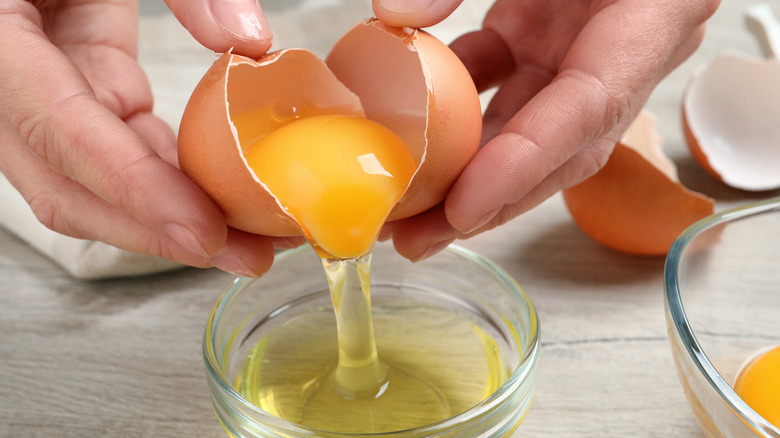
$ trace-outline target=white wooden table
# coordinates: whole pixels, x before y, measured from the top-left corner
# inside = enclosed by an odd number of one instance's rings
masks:
[[[201,339],[205,321],[218,295],[231,282],[231,276],[216,270],[189,269],[154,276],[97,282],[76,281],[20,240],[0,229],[0,437],[177,437],[218,438],[224,435],[211,409],[202,363]],[[531,410],[516,437],[702,437],[679,385],[668,345],[663,310],[662,258],[633,258],[604,249],[582,234],[570,219],[559,195],[505,226],[460,244],[491,258],[517,278],[536,304],[542,327],[542,346],[537,393]],[[709,177],[695,164],[685,148],[679,121],[679,106],[684,85],[694,68],[728,48],[760,55],[760,46],[743,28],[742,8],[755,1],[725,0],[710,25],[708,36],[699,52],[663,82],[647,106],[657,116],[666,151],[678,166],[683,183],[716,199],[718,210],[780,193],[751,194],[727,188]],[[214,56],[195,45],[158,3],[143,3],[141,60],[151,73],[159,109],[174,125],[187,96]],[[276,0],[264,2],[277,36],[277,47],[302,45],[324,54],[335,37],[365,12],[337,10],[338,2]],[[488,2],[465,0],[462,11],[448,25],[433,29],[445,41],[475,26]],[[770,2],[780,14],[780,0]]]

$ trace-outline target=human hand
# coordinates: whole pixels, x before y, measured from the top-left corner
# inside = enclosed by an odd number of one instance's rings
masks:
[[[198,267],[216,266],[241,275],[258,275],[267,270],[273,257],[274,240],[282,247],[289,241],[258,236],[228,228],[218,206],[177,168],[176,136],[162,120],[152,115],[152,97],[148,80],[136,61],[138,5],[136,0],[107,1],[45,0],[39,1],[5,0],[0,7],[0,169],[25,198],[41,222],[57,232],[80,238],[102,241],[132,252],[155,255]],[[233,46],[236,52],[258,57],[271,47],[270,33],[257,4],[214,0],[214,9],[206,1],[168,0],[168,4],[195,37],[212,50],[221,51]]]
[[[456,238],[467,237],[498,226],[530,209],[560,190],[578,183],[597,172],[606,162],[616,142],[639,112],[657,83],[694,52],[703,38],[705,22],[716,10],[720,0],[694,0],[683,2],[672,0],[497,0],[485,17],[481,30],[463,35],[450,45],[471,73],[479,91],[499,86],[484,114],[482,147],[457,180],[443,203],[419,215],[388,225],[384,237],[392,234],[397,251],[413,260],[422,259],[440,250]],[[422,27],[435,24],[457,7],[463,0],[374,0],[374,12],[389,25]]]

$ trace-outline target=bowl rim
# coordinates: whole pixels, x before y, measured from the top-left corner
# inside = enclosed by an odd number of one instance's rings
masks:
[[[448,252],[477,263],[496,276],[510,288],[513,294],[527,308],[530,328],[528,340],[523,350],[520,362],[500,387],[479,403],[464,411],[441,421],[410,429],[379,433],[356,434],[325,431],[292,423],[272,415],[260,409],[244,398],[234,387],[223,371],[213,343],[216,330],[217,316],[233,297],[256,278],[237,277],[217,300],[207,321],[202,343],[203,357],[207,375],[223,392],[230,402],[240,404],[243,409],[251,411],[253,416],[262,417],[266,423],[287,432],[326,433],[330,436],[357,437],[370,437],[395,436],[400,433],[422,434],[455,427],[464,416],[475,418],[484,416],[503,400],[513,395],[527,379],[535,379],[536,369],[538,365],[541,342],[540,324],[538,314],[531,299],[513,277],[492,261],[473,251],[451,243],[441,252]],[[275,255],[275,261],[292,256],[306,250],[311,251],[307,243],[298,247],[281,251]],[[530,395],[534,394],[535,383],[532,383]]]
[[[678,279],[678,268],[685,250],[694,238],[706,230],[721,224],[737,221],[760,214],[780,210],[780,197],[775,197],[750,203],[714,214],[696,222],[684,230],[673,243],[667,254],[664,269],[665,303],[674,327],[691,359],[714,390],[748,426],[766,437],[780,437],[780,429],[769,422],[757,413],[745,402],[741,399],[723,377],[718,372],[702,348],[688,321],[681,297],[680,286]]]

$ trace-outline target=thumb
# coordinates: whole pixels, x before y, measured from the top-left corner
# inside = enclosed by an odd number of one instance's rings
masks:
[[[272,42],[272,34],[261,8],[257,0],[165,0],[166,4],[185,28],[205,47],[219,53],[224,53],[231,49],[235,53],[253,58],[257,58],[263,55],[270,49]]]
[[[379,19],[387,25],[401,27],[405,26],[418,28],[431,26],[438,23],[446,18],[461,4],[463,0],[373,0],[373,6],[374,12]]]

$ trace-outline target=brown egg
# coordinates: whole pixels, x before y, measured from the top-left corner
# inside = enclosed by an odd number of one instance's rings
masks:
[[[686,89],[683,101],[683,126],[686,139],[692,154],[705,170],[731,187],[751,191],[760,191],[780,188],[780,148],[777,143],[780,135],[780,62],[774,59],[758,59],[735,53],[723,53],[710,64],[701,68],[692,76]]]
[[[481,134],[481,111],[477,91],[465,67],[445,44],[421,30],[389,28],[374,19],[361,21],[338,41],[325,63],[306,49],[289,49],[271,53],[257,60],[227,53],[217,60],[194,90],[183,115],[179,135],[179,159],[182,170],[204,189],[224,211],[229,225],[249,232],[276,236],[301,234],[301,227],[247,165],[244,148],[276,129],[298,119],[325,114],[343,114],[369,118],[389,128],[406,143],[418,163],[418,168],[404,196],[391,214],[390,219],[398,219],[424,211],[442,200],[451,185],[477,150]]]
[[[696,221],[713,213],[715,204],[711,199],[687,189],[678,182],[674,165],[662,152],[659,138],[654,129],[656,119],[644,111],[629,128],[625,135],[617,145],[605,166],[593,176],[581,183],[563,191],[565,203],[577,225],[588,235],[605,246],[621,252],[638,255],[656,256],[665,255],[676,238],[684,229]]]

